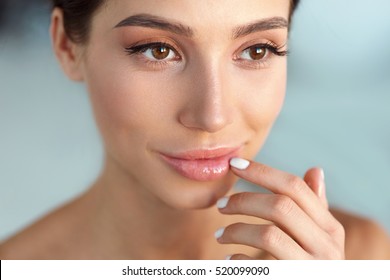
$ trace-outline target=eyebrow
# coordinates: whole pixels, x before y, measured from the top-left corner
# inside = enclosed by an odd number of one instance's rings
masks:
[[[263,19],[252,23],[234,28],[233,33],[233,38],[235,39],[248,35],[252,33],[269,30],[276,29],[281,29],[288,28],[289,24],[287,20],[285,18],[281,17],[273,17],[271,18]]]
[[[129,17],[123,20],[116,25],[115,28],[123,27],[128,26],[138,26],[150,28],[154,28],[163,30],[188,37],[193,37],[194,31],[189,27],[179,23],[169,21],[161,17],[156,16],[148,14],[138,14]]]
[[[139,14],[130,16],[123,20],[118,23],[114,28],[124,27],[129,26],[139,26],[149,28],[153,28],[168,31],[180,35],[188,37],[192,37],[194,34],[194,30],[190,27],[177,22],[172,22],[162,17],[157,16],[149,14]],[[248,35],[252,33],[274,29],[279,29],[288,28],[289,24],[286,18],[280,17],[272,17],[253,22],[245,25],[239,26],[234,28],[232,34],[234,39]]]

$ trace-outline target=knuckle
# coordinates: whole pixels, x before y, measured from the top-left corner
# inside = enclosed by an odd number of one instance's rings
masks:
[[[328,227],[327,232],[332,236],[336,237],[340,239],[344,239],[345,237],[345,230],[343,226],[340,222],[335,219]]]
[[[281,244],[282,239],[282,232],[277,226],[273,225],[267,225],[269,226],[265,226],[261,234],[261,241],[266,248],[269,248],[274,247]]]
[[[328,239],[323,242],[323,248],[324,250],[316,256],[316,259],[338,260],[346,259],[345,258],[345,251],[344,228],[340,225],[335,225],[335,230],[340,236],[333,235],[328,235]]]
[[[295,193],[301,193],[304,189],[305,184],[303,180],[300,177],[292,175],[289,175],[287,179],[287,183],[289,187],[290,190]]]
[[[240,230],[244,225],[244,223],[234,223],[236,224],[232,224],[226,227],[224,233],[224,239],[227,241],[233,242],[233,243],[238,241],[239,240]]]
[[[270,173],[270,170],[268,166],[258,163],[254,166],[254,170],[256,174],[261,174],[266,175]]]
[[[345,235],[346,235],[344,226],[340,223],[338,221],[338,225],[336,229],[335,228],[335,232],[336,236],[337,236],[341,239],[343,240],[345,239]]]
[[[273,202],[273,206],[270,214],[271,218],[277,219],[284,216],[288,216],[292,213],[295,206],[295,203],[290,197],[282,195],[275,195],[274,201]]]
[[[241,212],[245,210],[245,206],[246,204],[250,199],[251,194],[248,192],[244,192],[235,195],[231,198],[233,198],[231,202],[228,203],[232,205],[231,206],[232,210],[239,212]]]
[[[229,212],[232,213],[238,214],[239,213],[244,214],[253,213],[254,209],[255,209],[257,204],[258,204],[262,201],[261,194],[250,192],[244,192],[233,195],[230,201],[229,202]]]

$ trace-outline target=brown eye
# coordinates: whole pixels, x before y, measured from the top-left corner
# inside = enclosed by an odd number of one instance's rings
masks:
[[[267,53],[267,49],[265,47],[253,46],[244,51],[244,52],[247,51],[250,58],[250,59],[255,60],[260,60],[264,58],[265,57]]]
[[[157,44],[146,48],[143,52],[143,53],[148,59],[156,61],[161,61],[176,60],[178,56],[174,50],[170,47],[166,45],[162,44]]]
[[[266,60],[268,55],[269,49],[268,50],[267,46],[261,45],[255,45],[250,47],[249,47],[242,51],[239,57],[244,60],[251,61],[259,61]]]
[[[130,55],[137,54],[141,54],[151,61],[177,61],[181,59],[181,58],[177,51],[171,46],[167,44],[163,43],[155,42],[157,43],[149,43],[141,45],[134,46],[126,48],[125,49]]]
[[[170,55],[171,51],[168,47],[162,46],[157,46],[153,48],[152,47],[151,52],[152,56],[157,60],[161,60],[165,59]]]

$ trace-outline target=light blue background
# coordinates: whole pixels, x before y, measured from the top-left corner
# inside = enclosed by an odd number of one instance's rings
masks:
[[[280,169],[302,175],[308,167],[320,165],[325,169],[328,195],[331,204],[377,220],[390,231],[390,109],[390,1],[380,0],[364,1],[304,0],[296,15],[290,41],[289,82],[285,106],[264,148],[256,159]],[[84,86],[68,81],[62,73],[51,51],[47,30],[48,20],[44,9],[36,9],[24,19],[26,29],[23,35],[17,32],[23,25],[8,28],[8,33],[0,35],[0,239],[4,239],[49,211],[83,191],[96,177],[101,166],[102,154],[101,143],[95,127]]]

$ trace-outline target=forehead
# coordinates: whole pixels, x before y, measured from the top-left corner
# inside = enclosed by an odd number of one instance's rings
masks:
[[[132,15],[141,14],[149,14],[154,15],[182,23],[192,28],[196,32],[210,32],[214,30],[231,32],[231,29],[237,26],[261,19],[276,17],[282,17],[288,19],[290,7],[290,0],[186,0],[133,0],[129,1],[117,0],[106,0],[104,5],[100,8],[95,17],[96,25],[101,25],[102,28],[114,27],[122,20]]]

